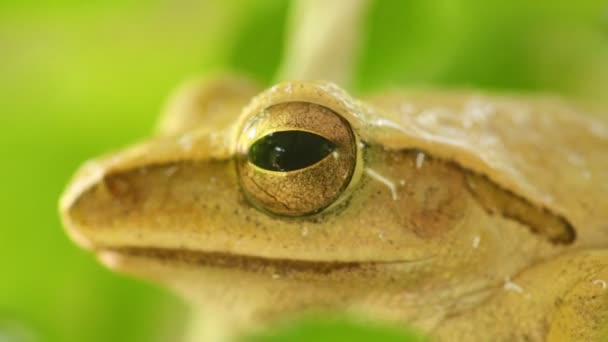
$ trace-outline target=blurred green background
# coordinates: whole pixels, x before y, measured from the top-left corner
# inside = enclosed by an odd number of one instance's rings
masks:
[[[213,71],[235,70],[269,83],[281,57],[288,2],[275,0],[259,1],[156,1],[0,0],[0,148],[3,156],[0,171],[2,225],[0,229],[0,341],[171,341],[187,322],[187,307],[172,295],[148,283],[113,274],[98,265],[92,256],[76,248],[64,234],[57,215],[57,199],[68,179],[81,162],[104,151],[114,149],[150,135],[167,94],[181,81]],[[604,1],[570,1],[560,0],[487,2],[482,0],[390,1],[373,1],[367,14],[361,53],[358,57],[352,91],[358,93],[390,86],[434,86],[469,87],[524,92],[549,92],[567,96],[596,109],[607,108],[608,72],[608,4]],[[396,340],[392,332],[358,327],[349,323],[308,322],[282,331],[282,340],[326,335],[327,340],[352,340],[353,336]]]

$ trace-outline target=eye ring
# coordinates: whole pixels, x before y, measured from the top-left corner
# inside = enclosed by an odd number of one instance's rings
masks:
[[[273,105],[251,116],[244,125],[237,139],[236,158],[237,171],[241,187],[247,198],[256,208],[275,215],[296,217],[315,214],[335,204],[351,183],[357,164],[357,139],[350,125],[343,117],[326,107],[314,103],[295,101]]]

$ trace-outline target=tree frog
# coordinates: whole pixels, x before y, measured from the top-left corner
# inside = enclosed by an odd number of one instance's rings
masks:
[[[69,236],[81,246],[93,252],[107,267],[161,283],[183,295],[197,310],[191,338],[223,340],[302,313],[317,310],[339,310],[372,320],[381,320],[416,327],[438,341],[594,341],[608,335],[608,126],[558,98],[497,95],[467,91],[393,91],[354,97],[335,83],[326,81],[287,80],[263,90],[253,82],[235,75],[190,83],[176,93],[165,112],[157,136],[133,146],[86,163],[75,176],[60,201],[60,211]]]

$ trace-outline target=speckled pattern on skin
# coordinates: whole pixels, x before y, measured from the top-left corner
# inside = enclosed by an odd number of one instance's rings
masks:
[[[310,310],[341,310],[367,318],[412,325],[443,341],[562,341],[598,339],[604,331],[608,301],[606,292],[608,228],[608,130],[605,125],[559,100],[462,92],[392,92],[356,100],[336,85],[325,82],[284,82],[256,95],[251,81],[228,78],[190,84],[170,103],[158,136],[128,149],[90,162],[77,174],[61,200],[61,211],[68,233],[77,243],[97,254],[107,267],[162,283],[182,294],[200,313],[199,326],[210,320],[207,333],[217,339],[265,327],[271,322]],[[347,120],[357,138],[357,158],[353,178],[335,205],[315,215],[288,217],[267,214],[250,204],[240,188],[235,162],[236,138],[248,118],[272,106],[289,102],[310,102],[329,109]]]

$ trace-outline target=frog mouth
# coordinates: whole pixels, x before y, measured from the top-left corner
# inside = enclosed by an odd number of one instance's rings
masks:
[[[432,260],[435,256],[431,256],[410,260],[394,260],[342,261],[338,260],[326,261],[320,261],[263,257],[219,252],[210,252],[165,248],[127,247],[100,249],[97,253],[104,259],[103,254],[111,254],[134,258],[155,259],[158,263],[187,265],[199,268],[216,268],[246,270],[253,272],[263,272],[280,271],[298,273],[312,273],[324,275],[336,272],[343,272],[367,270],[371,271],[382,266],[392,266],[418,265]],[[105,260],[109,267],[121,269],[121,267]]]

